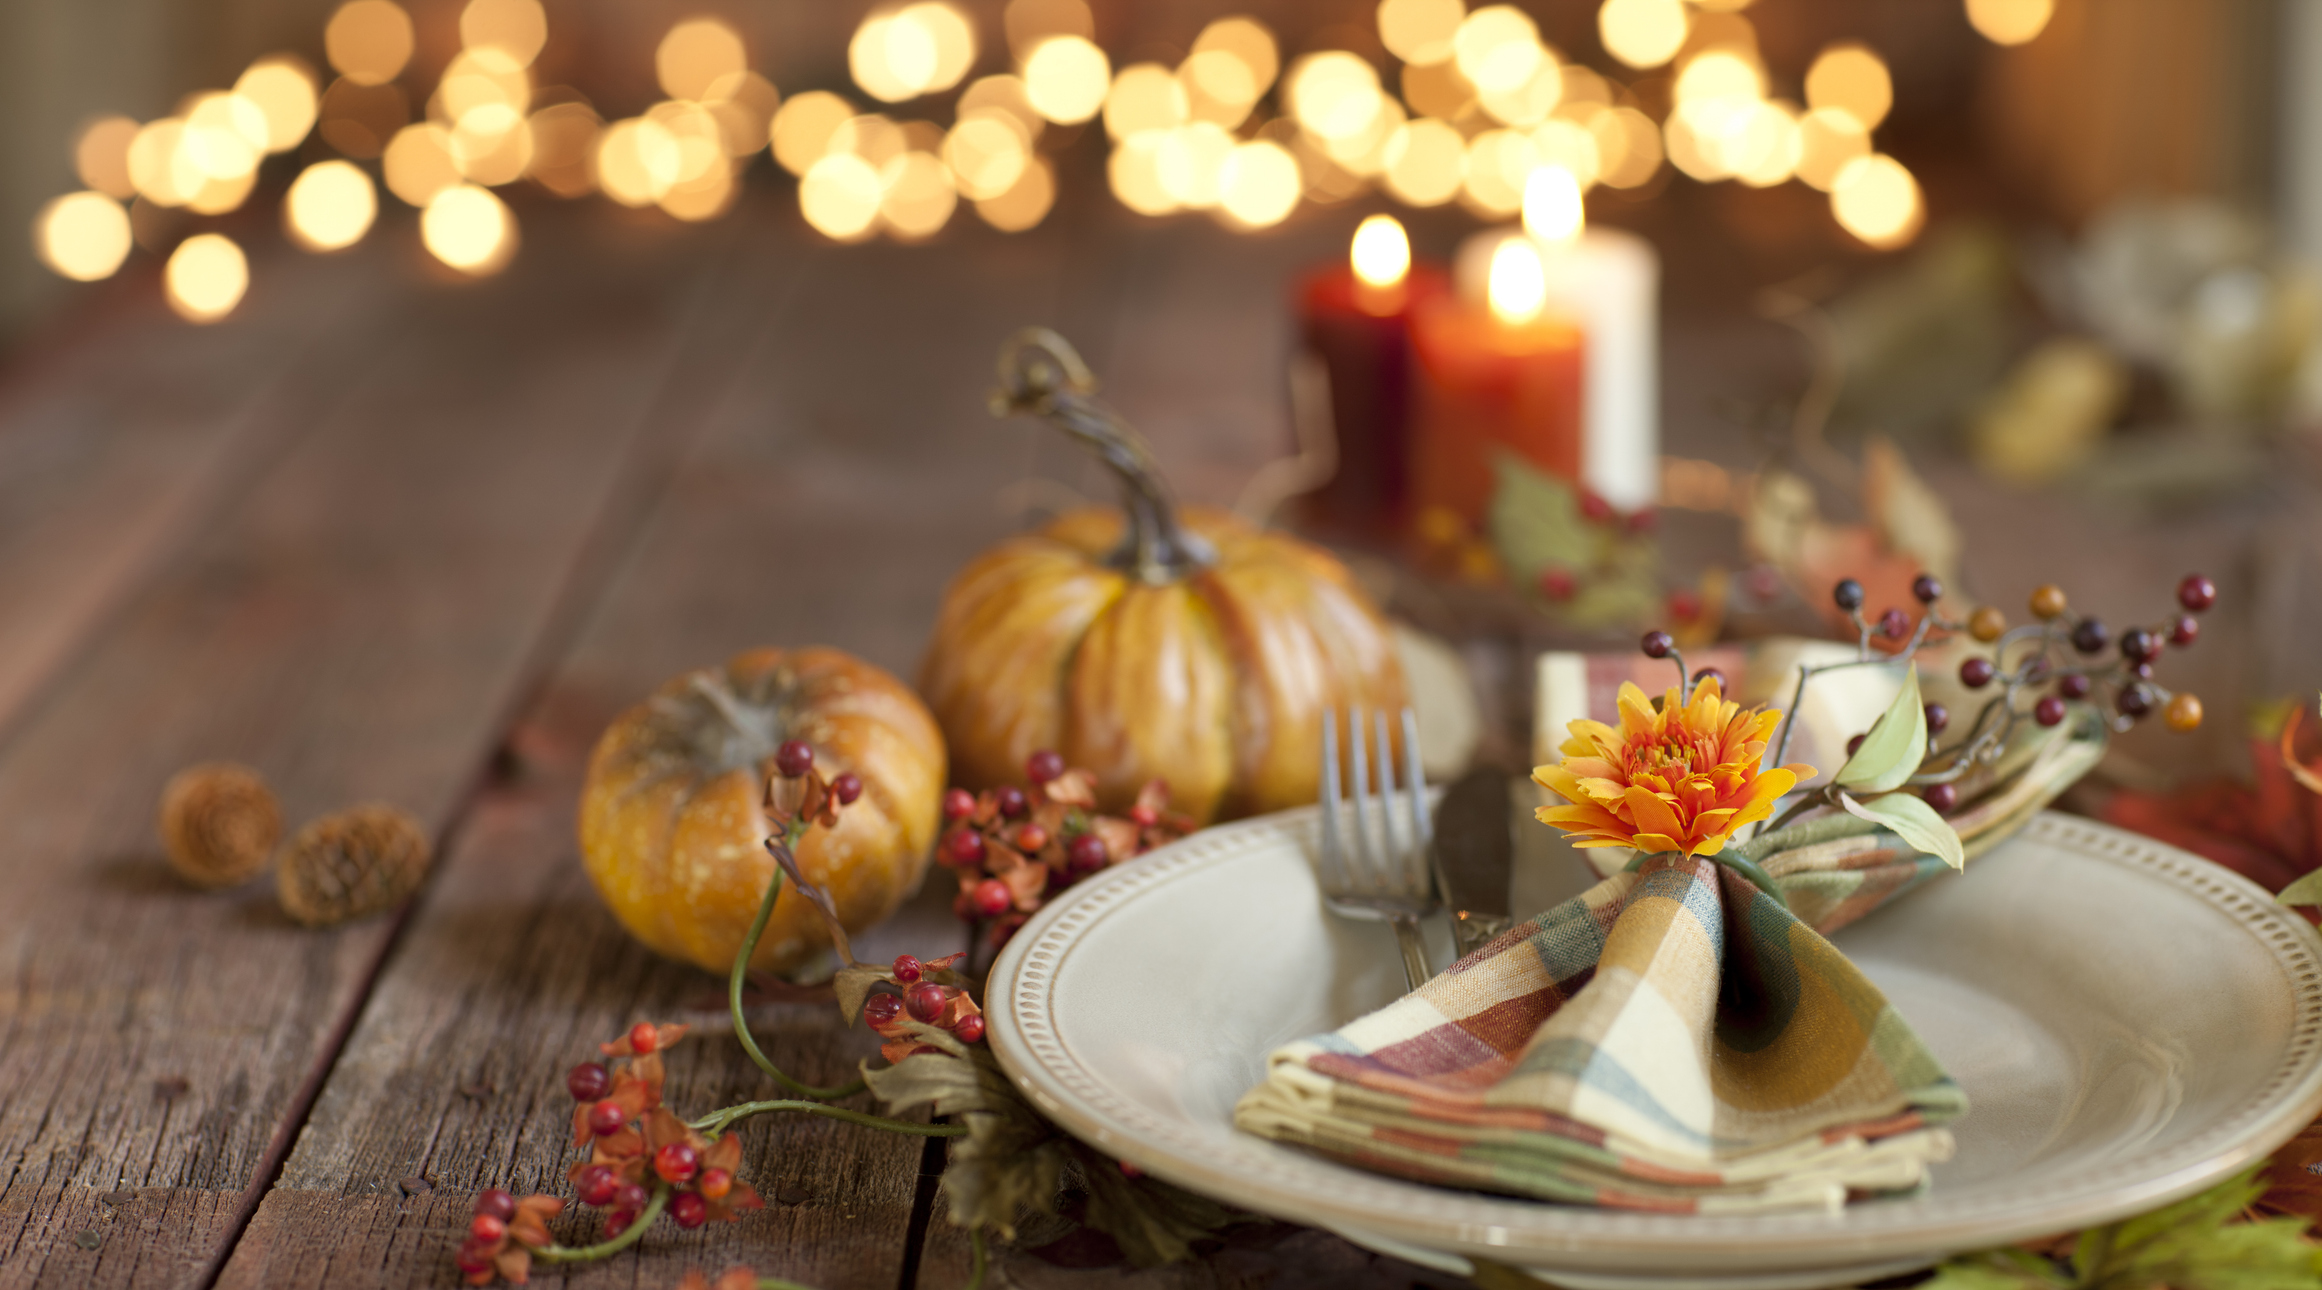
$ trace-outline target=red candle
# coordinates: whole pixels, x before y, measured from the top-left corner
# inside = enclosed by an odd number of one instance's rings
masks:
[[[1576,485],[1581,481],[1584,334],[1574,321],[1540,311],[1545,292],[1541,263],[1527,241],[1504,244],[1510,263],[1505,269],[1494,260],[1491,308],[1485,310],[1444,295],[1414,310],[1412,332],[1418,377],[1412,447],[1412,502],[1419,511],[1441,507],[1480,530],[1496,485],[1493,462],[1503,452]]]
[[[1302,282],[1298,298],[1302,343],[1322,363],[1339,462],[1332,477],[1304,501],[1307,516],[1317,527],[1349,533],[1378,535],[1399,529],[1407,517],[1410,498],[1409,436],[1412,396],[1410,324],[1413,311],[1448,295],[1448,279],[1439,269],[1412,265],[1404,232],[1391,216],[1373,215],[1357,230],[1348,264],[1316,271]]]

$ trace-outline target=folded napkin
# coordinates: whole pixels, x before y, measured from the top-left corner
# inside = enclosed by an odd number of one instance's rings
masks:
[[[1499,937],[1400,1001],[1334,1032],[1289,1044],[1270,1055],[1268,1077],[1237,1104],[1234,1121],[1246,1131],[1314,1148],[1362,1167],[1428,1181],[1566,1202],[1687,1214],[1836,1208],[1851,1197],[1914,1190],[1952,1149],[1945,1123],[1966,1111],[1965,1098],[1891,1004],[1824,935],[1930,880],[1962,881],[1942,862],[1856,816],[1833,814],[1783,831],[1781,850],[1755,857],[1792,904],[1790,909],[1708,858],[1657,855]],[[2007,781],[1954,820],[1971,856],[2002,840],[2102,754],[2102,731],[2091,729],[2030,748]]]

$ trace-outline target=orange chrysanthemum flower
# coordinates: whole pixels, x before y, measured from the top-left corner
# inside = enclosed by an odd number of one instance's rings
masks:
[[[1669,687],[1657,712],[1641,688],[1626,682],[1619,693],[1620,728],[1589,720],[1571,721],[1562,764],[1536,767],[1533,779],[1571,804],[1538,808],[1537,819],[1569,832],[1578,847],[1625,846],[1647,853],[1715,854],[1725,848],[1736,828],[1769,816],[1774,802],[1816,771],[1806,764],[1761,770],[1768,738],[1782,719],[1779,710],[1747,710],[1723,698],[1719,679],[1707,676],[1695,686],[1690,702],[1681,702],[1679,687]]]

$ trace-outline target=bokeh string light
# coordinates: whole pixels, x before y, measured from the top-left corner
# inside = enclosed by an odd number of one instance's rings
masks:
[[[1591,189],[1646,190],[1669,168],[1698,182],[1768,187],[1795,181],[1828,193],[1836,226],[1875,249],[1906,245],[1925,219],[1918,181],[1873,140],[1893,105],[1893,78],[1875,50],[1846,41],[1821,50],[1785,98],[1761,56],[1744,0],[1599,0],[1595,16],[1610,70],[1565,60],[1521,7],[1452,0],[1383,0],[1371,8],[1386,66],[1348,48],[1316,47],[1289,61],[1275,33],[1252,16],[1226,15],[1204,25],[1175,63],[1146,59],[1115,67],[1085,0],[1008,0],[997,33],[984,33],[954,0],[911,0],[865,13],[844,49],[849,85],[784,94],[752,66],[748,40],[723,18],[690,16],[668,27],[650,53],[659,100],[612,120],[575,89],[543,85],[533,71],[555,34],[540,0],[468,0],[431,85],[410,15],[394,0],[344,0],[319,33],[320,66],[288,52],[257,58],[228,89],[192,94],[161,119],[98,118],[75,136],[72,161],[84,190],[57,198],[35,219],[34,250],[59,275],[89,281],[115,273],[141,240],[172,256],[164,281],[178,311],[206,321],[232,312],[249,280],[240,248],[198,225],[248,201],[270,156],[299,152],[282,196],[282,223],[294,244],[321,253],[356,245],[380,219],[380,186],[415,214],[420,244],[445,265],[474,276],[506,266],[520,241],[516,210],[494,192],[522,182],[561,199],[591,196],[693,223],[733,210],[758,152],[794,177],[803,221],[834,241],[933,239],[965,211],[1010,234],[1040,225],[1058,202],[1057,150],[1090,133],[1108,150],[1106,185],[1127,210],[1155,219],[1199,211],[1244,232],[1279,226],[1304,204],[1331,205],[1374,190],[1410,208],[1457,204],[1485,221],[1523,220],[1549,239],[1577,233]],[[2048,23],[2053,0],[1963,0],[1965,18],[1994,42],[2029,41]]]

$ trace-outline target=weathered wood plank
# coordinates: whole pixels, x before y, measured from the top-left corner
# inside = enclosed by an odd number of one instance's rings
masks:
[[[608,248],[576,220],[537,228],[527,258],[505,279],[449,289],[397,287],[404,300],[341,343],[365,346],[364,373],[339,410],[289,451],[110,628],[0,755],[0,878],[11,892],[0,930],[0,1286],[195,1282],[244,1216],[372,974],[395,924],[383,919],[324,934],[290,926],[262,887],[207,897],[187,892],[164,872],[151,836],[150,807],[164,777],[197,757],[230,756],[256,764],[273,780],[293,821],[372,797],[399,803],[439,829],[470,789],[593,547],[592,524],[618,502],[667,403],[661,386],[723,345],[716,302],[748,302],[754,286],[700,260],[676,275],[663,252]],[[590,275],[558,271],[577,258],[593,263]],[[126,1190],[139,1199],[113,1207],[102,1198]]]

